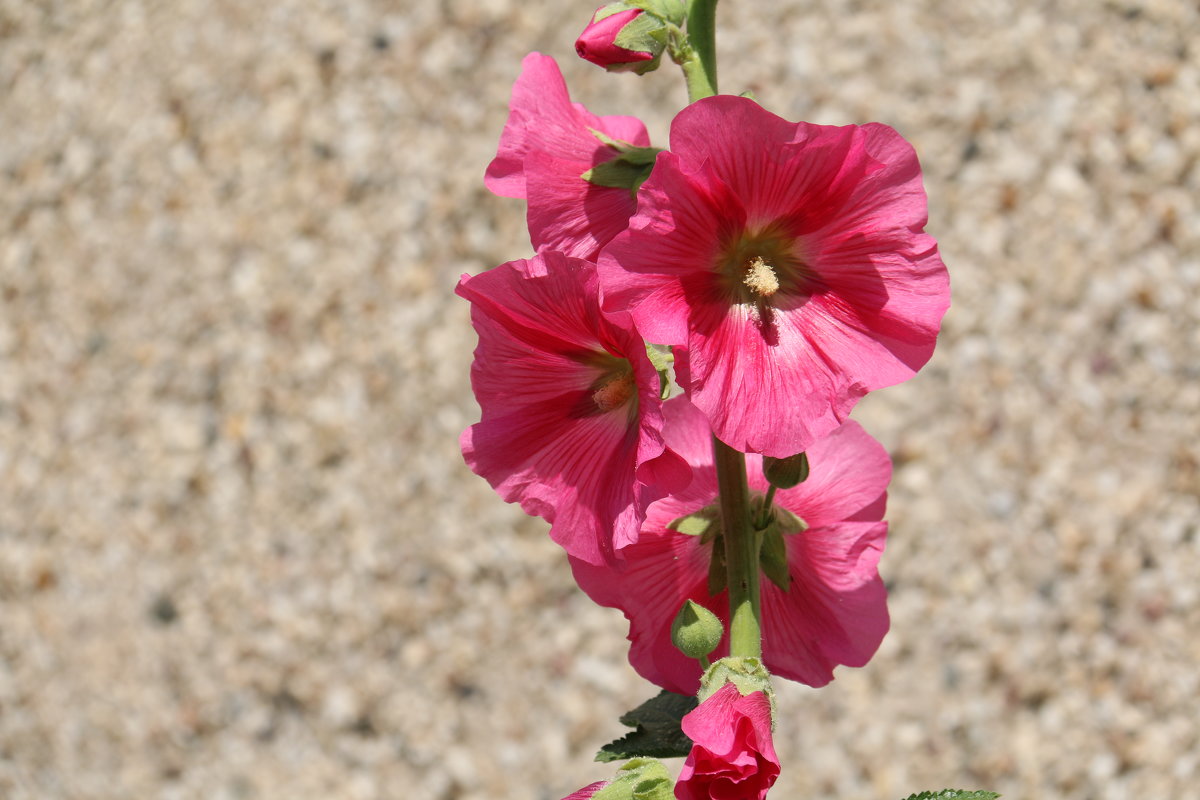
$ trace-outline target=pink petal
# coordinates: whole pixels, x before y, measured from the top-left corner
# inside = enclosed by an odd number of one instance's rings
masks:
[[[606,309],[630,309],[641,336],[657,344],[686,345],[690,306],[696,302],[716,302],[708,273],[696,267],[714,262],[721,237],[731,234],[746,222],[736,195],[707,172],[703,181],[683,173],[673,153],[659,153],[653,173],[638,193],[638,213],[629,220],[629,228],[617,236],[601,251],[597,261]]]
[[[574,575],[582,590],[600,605],[621,609],[630,621],[630,662],[637,672],[652,683],[681,694],[693,694],[698,691],[701,672],[698,662],[683,655],[671,642],[670,630],[674,618],[685,601],[691,598],[724,618],[728,617],[727,606],[713,601],[707,594],[707,578],[710,547],[701,547],[698,537],[671,532],[649,537],[644,532],[638,542],[621,551],[620,569],[589,564],[573,558],[571,564]],[[648,519],[662,524],[694,510],[660,501],[651,507]]]
[[[882,519],[886,503],[886,491],[892,475],[891,461],[884,447],[864,430],[856,421],[850,420],[809,448],[807,452],[810,468],[809,478],[791,489],[777,491],[776,502],[800,516],[812,527],[854,520],[877,521]],[[751,488],[765,492],[768,486],[761,475],[761,460],[751,456],[748,460]]]
[[[497,195],[528,199],[528,217],[532,243],[538,251],[553,249],[578,257],[590,258],[622,228],[637,206],[626,189],[595,186],[581,177],[586,171],[619,155],[616,149],[603,143],[592,131],[638,146],[650,146],[645,126],[636,118],[625,116],[598,117],[579,104],[571,102],[561,73],[553,58],[534,52],[524,58],[522,72],[514,85],[509,116],[501,136],[498,152],[485,173],[485,184]]]
[[[640,339],[620,318],[601,314],[593,264],[548,252],[527,261],[514,261],[460,282],[457,292],[472,302],[472,320],[481,339],[472,368],[472,385],[482,410],[482,420],[462,434],[461,443],[466,462],[507,500],[554,523],[550,535],[574,556],[601,563],[617,549],[636,540],[649,504],[662,495],[683,488],[690,480],[690,470],[682,459],[665,448],[658,377]],[[639,400],[601,413],[592,396],[594,382],[603,374],[595,359],[626,358],[632,367]]]
[[[752,210],[746,224],[751,229],[793,214],[798,207],[806,210],[802,216],[810,228],[815,220],[834,215],[863,176],[879,167],[866,154],[865,139],[858,126],[832,127],[789,122],[765,110],[747,98],[723,95],[684,108],[671,124],[671,150],[686,164],[704,164],[725,183],[746,209]]]
[[[767,580],[762,583],[764,661],[772,673],[819,688],[833,679],[832,669],[838,665],[863,666],[879,646],[889,626],[885,589],[876,569],[882,552],[887,528],[884,522],[846,522],[810,529],[785,537],[792,583],[787,594]]]
[[[625,228],[637,205],[630,192],[622,188],[598,186],[580,177],[592,164],[547,155],[526,160],[525,173],[529,199],[527,219],[531,240],[538,251],[555,250],[575,257],[592,259],[599,249]]]
[[[682,719],[681,727],[684,733],[711,753],[719,756],[731,754],[739,744],[737,724],[743,718],[747,719],[756,733],[765,731],[769,734],[771,726],[770,705],[764,693],[758,692],[743,696],[734,684],[727,683]]]
[[[711,469],[713,465],[713,444],[711,432],[707,419],[685,396],[677,396],[663,403],[663,413],[665,421],[664,434],[667,445],[697,470]],[[716,487],[715,477],[710,482],[712,490]]]
[[[785,458],[803,450],[839,426],[867,388],[852,382],[849,375],[829,362],[820,351],[811,347],[800,315],[779,310],[765,320],[754,306],[713,301],[693,303],[687,351],[676,359],[676,375],[694,405],[707,416],[717,437],[738,450]]]
[[[683,732],[695,741],[674,789],[678,800],[761,800],[779,776],[779,762],[772,743],[769,701],[761,691],[743,697],[733,684],[727,684],[682,719]]]

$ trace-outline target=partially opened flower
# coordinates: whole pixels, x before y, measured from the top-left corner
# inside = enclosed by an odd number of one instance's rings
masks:
[[[771,673],[817,687],[830,682],[836,665],[863,666],[876,651],[889,626],[885,589],[876,569],[886,536],[886,523],[882,521],[892,466],[885,450],[852,420],[809,448],[810,476],[794,488],[779,490],[774,498],[774,523],[767,531],[762,560],[762,660]],[[728,593],[723,584],[723,546],[709,428],[703,416],[681,396],[664,404],[666,445],[693,465],[693,481],[687,488],[651,504],[637,543],[622,550],[620,562],[603,568],[572,559],[573,572],[582,589],[597,603],[622,610],[630,622],[630,662],[643,677],[671,691],[690,695],[697,691],[702,673],[698,662],[685,656],[672,645],[671,628],[678,609],[689,599],[709,609],[728,624]],[[768,486],[762,474],[760,456],[750,455],[746,458],[749,486],[759,506]],[[721,658],[729,653],[727,634],[712,657]]]
[[[682,730],[694,742],[674,788],[677,800],[762,800],[780,773],[780,765],[772,741],[770,701],[761,690],[744,696],[733,683],[727,683],[682,719]]]
[[[502,134],[497,155],[486,170],[485,183],[497,195],[528,199],[527,222],[535,250],[556,250],[579,258],[590,258],[625,227],[636,206],[633,190],[654,162],[645,125],[632,116],[593,116],[583,105],[572,103],[564,80],[554,58],[533,52],[523,60],[523,70],[513,88],[509,117]],[[583,174],[599,169],[602,175],[595,180],[584,179]]]
[[[865,392],[908,379],[929,359],[949,297],[948,278],[933,239],[924,233],[926,202],[918,162],[911,146],[891,128],[878,124],[836,127],[786,122],[745,97],[717,96],[698,101],[679,113],[671,126],[671,152],[661,154],[648,181],[640,188],[638,212],[599,256],[606,307],[630,309],[640,333],[649,341],[684,346],[677,354],[677,379],[722,441],[740,450],[787,458],[838,427]]]
[[[465,431],[460,441],[467,463],[508,502],[519,502],[526,512],[551,521],[551,536],[573,556],[586,562],[602,563],[617,550],[635,541],[649,503],[688,482],[690,471],[681,458],[666,448],[663,438],[659,375],[626,317],[605,315],[600,311],[594,264],[549,251],[531,259],[510,262],[474,277],[464,276],[456,291],[472,303],[472,322],[480,338],[470,378],[482,412],[482,420]]]

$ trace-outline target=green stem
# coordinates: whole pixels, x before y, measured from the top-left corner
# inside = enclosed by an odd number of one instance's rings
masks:
[[[688,89],[689,103],[694,102],[702,98],[716,95],[715,89],[708,80],[707,73],[701,61],[692,54],[681,63]]]
[[[695,92],[693,88],[693,75],[689,73],[689,68],[685,63],[684,70],[688,80],[689,96],[691,101],[717,94],[718,89],[715,35],[716,29],[716,10],[717,0],[690,0],[687,15],[687,30],[689,43],[699,66],[694,70],[702,75],[695,75]]]
[[[715,45],[715,8],[717,0],[689,0],[686,35],[683,30],[672,25],[668,28],[670,32],[668,48],[671,57],[684,71],[690,103],[717,94],[716,52]]]
[[[763,502],[759,518],[756,523],[755,528],[761,531],[766,528],[771,518],[771,508],[773,500],[777,490],[777,486],[771,485],[768,489],[767,493]]]
[[[761,658],[761,612],[759,578],[759,557],[762,536],[752,524],[744,454],[730,447],[714,437],[713,442],[719,489],[723,539],[726,564],[730,614],[730,656]]]

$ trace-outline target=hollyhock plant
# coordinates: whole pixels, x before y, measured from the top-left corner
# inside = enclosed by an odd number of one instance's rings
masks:
[[[463,276],[456,292],[472,303],[472,322],[480,338],[470,376],[483,418],[463,433],[460,444],[469,467],[488,481],[504,499],[552,522],[551,536],[573,556],[589,563],[603,563],[617,550],[636,541],[645,510],[652,501],[686,484],[691,473],[683,460],[667,448],[663,438],[659,375],[627,318],[600,312],[594,264],[549,251],[531,259],[510,262],[474,277]]]
[[[862,395],[912,377],[930,359],[950,296],[936,242],[925,233],[926,200],[914,149],[895,131],[883,124],[847,125],[844,128],[786,121],[744,97],[719,95],[716,63],[716,0],[615,0],[594,13],[576,43],[578,55],[611,70],[645,74],[668,59],[682,69],[690,104],[674,117],[670,153],[651,147],[644,125],[632,116],[596,116],[574,102],[553,59],[535,52],[525,58],[486,184],[496,194],[526,200],[530,239],[538,255],[462,279],[456,291],[469,301],[478,340],[471,376],[482,418],[460,437],[468,465],[505,499],[551,522],[551,537],[565,549],[578,584],[597,603],[621,610],[629,621],[630,662],[641,675],[664,689],[617,718],[627,732],[600,748],[595,760],[628,762],[611,779],[586,785],[563,800],[763,800],[781,771],[772,740],[776,697],[772,674],[816,687],[827,685],[839,665],[862,666],[874,655],[889,627],[886,592],[877,569],[888,529],[884,519],[891,463],[885,450],[848,416]],[[658,758],[687,758],[676,782]],[[993,799],[994,793],[943,791],[937,797]],[[683,395],[664,401],[672,375]]]
[[[775,524],[767,531],[761,562],[769,580],[762,580],[762,658],[769,672],[813,686],[827,685],[836,665],[862,666],[873,656],[889,626],[886,593],[876,568],[887,535],[883,517],[892,466],[885,450],[856,423],[851,420],[809,448],[810,477],[804,482],[774,494]],[[711,584],[714,551],[719,559],[723,544],[715,502],[718,488],[707,421],[684,397],[666,402],[666,445],[693,465],[693,481],[687,488],[651,504],[636,545],[623,549],[621,562],[603,568],[572,560],[576,580],[596,603],[622,610],[630,621],[630,661],[641,676],[675,693],[692,694],[698,690],[701,665],[672,646],[671,627],[676,613],[689,598],[728,622],[727,591]],[[768,488],[758,455],[747,457],[749,488],[761,498]],[[730,652],[727,635],[713,656],[721,657]]]
[[[677,353],[676,378],[722,441],[739,450],[784,458],[800,452],[841,424],[865,392],[909,379],[931,356],[942,317],[949,304],[948,278],[933,239],[922,232],[927,216],[919,164],[911,146],[891,128],[880,124],[838,127],[788,122],[743,97],[713,96],[686,107],[672,121],[670,153],[661,154],[648,181],[641,187],[637,214],[603,251],[598,261],[607,308],[630,309],[639,332],[649,341],[683,346]]]
[[[761,690],[743,696],[733,683],[727,683],[682,719],[682,730],[694,743],[675,786],[675,795],[678,800],[762,800],[779,775],[780,765],[773,746],[770,701]]]
[[[528,200],[527,221],[532,244],[537,251],[554,250],[576,257],[590,259],[626,225],[637,206],[631,188],[654,161],[645,125],[632,116],[596,116],[570,101],[566,85],[554,58],[533,52],[524,58],[522,72],[513,88],[508,120],[502,133],[497,155],[487,168],[484,183],[494,194]],[[627,177],[625,181],[586,180],[583,174],[605,167]]]

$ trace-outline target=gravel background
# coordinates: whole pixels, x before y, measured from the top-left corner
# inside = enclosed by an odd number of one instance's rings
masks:
[[[573,58],[572,43],[593,5],[543,0],[168,1],[0,0],[0,798],[390,798],[554,800],[611,772],[590,755],[621,730],[614,717],[652,692],[625,663],[624,619],[585,601],[541,522],[524,518],[463,467],[455,437],[478,416],[467,386],[473,337],[455,280],[527,252],[522,204],[489,196],[480,179],[498,138],[521,56],[533,48],[559,57],[575,97],[596,112],[641,115],[659,144],[686,95],[677,73],[610,76]],[[914,142],[925,164],[933,234],[939,238],[956,292],[936,357],[915,381],[871,395],[856,414],[897,459],[886,556],[894,626],[876,659],[821,690],[784,686],[777,744],[785,769],[773,797],[889,800],[946,784],[997,789],[1010,798],[1200,798],[1200,13],[1191,0],[778,0],[769,4],[726,1],[718,14],[723,89],[752,91],[777,114],[824,123],[887,121]]]

